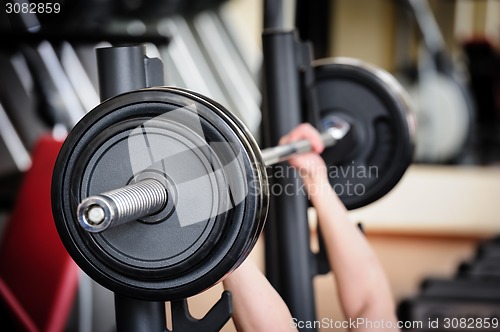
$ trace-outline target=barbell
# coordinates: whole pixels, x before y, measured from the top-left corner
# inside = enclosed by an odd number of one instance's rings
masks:
[[[55,222],[62,241],[73,258],[84,271],[99,283],[114,292],[146,300],[167,301],[192,296],[214,285],[241,264],[255,244],[263,228],[273,187],[269,185],[266,167],[310,148],[308,142],[302,141],[261,151],[249,131],[231,112],[209,98],[181,88],[159,87],[129,92],[106,100],[86,115],[69,134],[59,154],[54,171],[52,187],[52,203]],[[323,139],[328,148],[323,152],[332,185],[348,208],[363,206],[384,195],[398,182],[411,160],[412,151],[413,124],[404,92],[391,76],[379,69],[345,60],[314,65],[317,81],[314,89],[321,110]],[[363,193],[339,192],[339,185],[346,189],[350,183],[352,188],[363,187]]]
[[[78,221],[83,228],[90,232],[101,232],[109,228],[123,224],[127,222],[136,221],[155,214],[164,209],[172,198],[169,188],[165,186],[166,182],[158,178],[148,177],[142,180],[118,189],[85,198],[77,207]],[[312,146],[308,140],[303,140],[288,144],[261,150],[262,159],[266,167],[288,159],[296,155],[312,151]],[[349,123],[340,117],[330,116],[327,130],[320,135],[324,147],[331,147],[348,133],[350,129]]]

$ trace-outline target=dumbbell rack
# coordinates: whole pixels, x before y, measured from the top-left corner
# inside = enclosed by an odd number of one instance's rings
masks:
[[[124,92],[137,90],[143,88],[164,85],[163,70],[163,65],[160,59],[146,57],[144,46],[127,46],[123,47],[114,47],[97,49],[98,70],[101,102]],[[166,327],[166,311],[164,302],[146,301],[130,297],[125,294],[115,293],[115,309],[117,328],[117,332],[158,331],[169,331]],[[230,318],[232,313],[231,296],[230,292],[224,291],[220,299],[208,313],[200,320],[193,318],[189,312],[187,298],[171,301],[172,331],[219,331]]]
[[[398,318],[408,324],[415,322],[423,322],[423,331],[461,331],[471,329],[490,331],[498,330],[500,315],[500,289],[498,281],[500,276],[500,237],[495,238],[480,241],[476,251],[475,257],[460,264],[453,279],[444,278],[426,277],[421,283],[419,293],[400,302],[398,306]]]

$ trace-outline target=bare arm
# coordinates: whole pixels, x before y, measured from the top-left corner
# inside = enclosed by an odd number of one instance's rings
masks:
[[[282,299],[265,277],[251,260],[247,259],[244,263],[223,281],[224,288],[232,292],[233,306],[233,320],[238,331],[296,331],[292,325],[292,317],[286,305]]]
[[[330,265],[335,274],[338,292],[342,308],[347,318],[357,319],[362,318],[373,321],[391,321],[395,327],[395,306],[386,276],[371,247],[356,225],[350,222],[344,206],[333,190],[329,182],[325,163],[318,155],[323,149],[319,134],[311,125],[302,125],[281,140],[281,144],[301,139],[309,139],[316,153],[310,153],[290,160],[290,164],[298,169],[303,179],[312,203],[316,209],[325,244]],[[376,331],[382,331],[379,327]]]
[[[395,308],[389,285],[383,270],[367,241],[356,225],[349,221],[345,208],[331,188],[328,180],[316,179],[311,181],[317,186],[325,186],[325,188],[316,192],[311,191],[310,198],[317,211],[330,265],[335,274],[341,305],[347,318],[363,318],[374,321],[389,320],[395,324]]]

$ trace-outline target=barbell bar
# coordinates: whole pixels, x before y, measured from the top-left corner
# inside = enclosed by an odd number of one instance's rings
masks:
[[[96,233],[129,222],[138,220],[158,212],[165,207],[169,196],[167,188],[158,180],[148,178],[132,184],[110,191],[85,198],[77,207],[78,222],[87,231]],[[291,143],[261,150],[263,163],[269,166],[289,159],[297,155],[309,152],[313,149],[309,140],[301,140]],[[320,134],[324,147],[332,147],[350,131],[350,124],[339,116],[330,116],[329,121],[330,127]]]

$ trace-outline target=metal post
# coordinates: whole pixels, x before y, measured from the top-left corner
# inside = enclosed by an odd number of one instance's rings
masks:
[[[166,319],[165,302],[152,302],[135,299],[119,294],[115,293],[115,308],[117,328],[117,332],[137,332],[141,331],[162,332],[166,331]]]
[[[264,25],[265,29],[279,29],[283,28],[284,24],[283,11],[283,0],[264,0]]]
[[[142,45],[132,46],[101,48],[96,50],[97,54],[100,95],[101,101],[122,93],[152,86],[163,85],[163,68],[161,60],[147,58],[145,54],[145,47]],[[165,302],[148,302],[115,293],[115,311],[117,327],[117,332],[136,332],[140,331],[163,332],[166,328]]]
[[[271,210],[265,232],[266,260],[266,272],[270,281],[286,302],[294,318],[305,321],[315,321],[315,310],[314,291],[312,282],[313,274],[312,270],[313,258],[310,248],[307,215],[308,202],[305,196],[298,193],[293,195],[274,195],[271,191],[272,197]],[[303,121],[301,109],[301,88],[298,67],[298,57],[296,36],[294,32],[271,29],[263,32],[263,41],[266,106],[264,112],[266,146],[276,145],[280,137],[287,133]],[[271,176],[271,188],[300,188],[298,177],[278,177]],[[316,329],[303,329],[300,331],[313,331]]]
[[[144,45],[137,45],[133,46],[113,47],[99,48],[96,50],[98,66],[99,86],[100,97],[102,101],[122,93],[136,90],[147,87],[158,86],[164,85],[163,70],[163,65],[160,59],[146,57]]]

